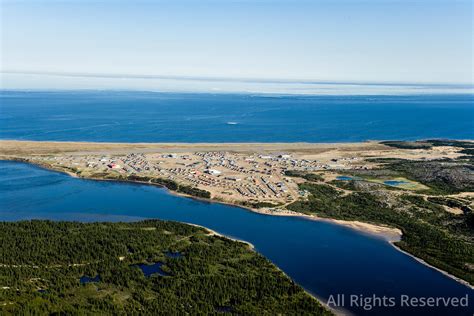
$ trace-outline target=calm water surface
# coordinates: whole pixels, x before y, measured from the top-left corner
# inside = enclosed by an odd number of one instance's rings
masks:
[[[78,141],[155,142],[324,142],[362,141],[371,139],[474,138],[474,108],[472,95],[367,96],[280,96],[185,94],[136,92],[18,92],[0,91],[0,139],[13,139]],[[296,218],[259,215],[239,208],[202,202],[170,195],[164,189],[142,185],[81,180],[20,163],[0,162],[0,220],[40,218],[88,221],[125,221],[153,218],[182,221],[202,225],[230,236],[252,242],[258,250],[309,291],[324,299],[337,294],[356,294],[398,297],[402,294],[417,296],[457,296],[470,295],[471,309],[408,310],[398,307],[384,310],[384,314],[391,313],[472,315],[473,292],[441,274],[418,263],[413,259],[399,252],[382,240],[331,224]],[[351,308],[359,314],[377,314],[378,308],[369,311],[359,308]]]
[[[474,139],[474,95],[365,96],[287,96],[188,94],[137,92],[18,92],[0,91],[0,139],[13,139],[72,141],[153,142],[343,142],[392,139],[407,140],[433,138]]]
[[[331,295],[339,294],[373,296],[392,296],[398,299],[402,294],[420,297],[444,297],[469,295],[470,307],[463,309],[459,308],[428,310],[419,308],[411,310],[398,306],[383,310],[383,315],[473,315],[474,291],[432,269],[420,264],[412,258],[396,250],[385,241],[333,224],[292,217],[281,217],[261,215],[235,207],[198,201],[169,194],[165,189],[151,186],[77,179],[22,163],[0,161],[0,219],[9,221],[36,218],[87,221],[128,221],[149,218],[155,218],[193,223],[205,226],[224,234],[251,242],[261,254],[267,257],[304,288],[325,300]],[[376,308],[370,311],[354,307],[350,309],[358,314],[378,315],[382,311]]]
[[[149,277],[154,274],[158,274],[162,276],[169,276],[171,275],[167,273],[162,270],[163,263],[161,262],[155,262],[157,263],[147,264],[143,264],[133,265],[133,267],[136,267],[140,269],[146,277]]]

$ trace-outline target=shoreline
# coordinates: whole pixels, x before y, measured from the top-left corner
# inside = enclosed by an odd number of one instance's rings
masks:
[[[319,221],[330,223],[346,227],[356,231],[380,238],[388,242],[395,242],[399,241],[403,235],[401,229],[369,223],[355,220],[353,221],[336,219],[321,217],[316,215],[297,212],[287,210],[281,211],[274,211],[266,209],[254,209],[243,207],[256,213],[273,216],[300,217],[308,220]]]
[[[247,241],[240,239],[228,236],[220,233],[210,228],[200,225],[192,223],[186,222],[181,222],[181,223],[196,227],[202,228],[208,232],[207,236],[216,236],[245,244],[249,247],[250,250],[255,251],[256,251],[255,246],[251,243]]]
[[[160,142],[162,143],[152,142],[148,143],[144,142],[131,143],[111,142],[69,141],[45,141],[23,140],[0,139],[0,146],[4,155],[12,155],[61,154],[78,154],[82,153],[107,154],[122,154],[132,150],[137,153],[159,153],[199,151],[226,151],[238,153],[247,153],[256,151],[263,152],[278,152],[282,151],[289,152],[318,153],[337,149],[345,151],[360,150],[391,150],[391,148],[382,144],[379,140],[371,140],[355,142],[328,142],[324,143],[306,142],[240,142],[230,143],[220,142],[212,143],[198,142],[194,143],[184,142]]]
[[[395,244],[391,242],[389,242],[395,249],[417,261],[417,262],[437,271],[446,276],[458,282],[459,283],[464,285],[472,290],[474,290],[474,285],[472,285],[468,282],[445,271],[430,264],[424,260],[400,248]]]
[[[261,215],[274,216],[299,217],[308,220],[321,221],[338,225],[357,231],[357,232],[370,235],[376,238],[380,238],[384,240],[398,251],[414,259],[419,263],[424,265],[439,272],[457,282],[466,286],[471,289],[474,289],[474,286],[468,282],[432,265],[420,258],[396,246],[395,243],[401,239],[403,235],[400,229],[358,221],[349,221],[320,217],[313,215],[285,210],[284,213],[260,209],[255,209],[222,201],[197,197],[171,190],[165,186],[155,183],[132,180],[106,179],[100,178],[87,178],[79,176],[72,172],[65,170],[59,170],[43,164],[32,162],[22,158],[1,156],[0,161],[14,161],[28,164],[48,170],[65,174],[74,178],[95,181],[103,181],[118,182],[149,185],[156,186],[164,189],[170,194],[182,197],[189,198],[210,203],[217,203],[240,208],[243,210],[256,213]],[[184,222],[184,223],[203,228],[216,235],[236,241],[245,243],[255,251],[254,245],[246,241],[223,235],[209,228],[200,225]]]
[[[47,165],[16,158],[12,159],[5,159],[0,156],[0,160],[9,161],[15,161],[25,163],[49,170],[66,174],[74,178],[97,181],[119,182],[141,184],[155,186],[166,189],[168,193],[173,195],[210,203],[216,203],[240,208],[244,210],[263,215],[274,216],[299,217],[309,220],[326,222],[338,225],[385,240],[389,242],[395,242],[400,240],[402,236],[402,232],[400,229],[391,227],[358,221],[351,221],[328,218],[320,217],[316,215],[308,214],[286,210],[281,212],[267,209],[259,209],[214,199],[198,197],[172,190],[163,185],[156,183],[135,180],[109,179],[89,177],[82,177],[70,171],[55,169]],[[242,241],[237,239],[235,240]]]
[[[99,147],[105,145],[119,146],[123,148],[123,146],[155,146],[159,148],[167,148],[175,146],[185,147],[208,146],[249,146],[260,145],[271,148],[278,148],[278,146],[298,146],[305,145],[317,148],[335,146],[352,147],[367,144],[379,144],[381,147],[386,146],[382,142],[398,141],[405,142],[422,142],[432,140],[447,140],[444,138],[432,138],[410,139],[406,140],[397,138],[398,139],[370,139],[354,141],[325,141],[312,142],[308,141],[278,142],[244,142],[240,141],[232,142],[156,142],[131,142],[109,141],[96,141],[78,140],[74,141],[62,140],[42,140],[20,139],[0,138],[0,143],[9,144],[21,143],[24,144],[43,144],[45,143],[67,145],[67,144],[96,146]],[[456,138],[455,141],[459,141],[474,142],[474,138]]]
[[[204,226],[192,223],[186,222],[180,222],[188,225],[201,228],[207,231],[209,236],[216,236],[234,241],[235,242],[239,242],[247,245],[251,251],[257,252],[260,256],[264,256],[258,252],[253,244],[247,241],[222,234],[214,230]],[[351,315],[349,312],[341,308],[339,309],[335,309],[331,307],[325,303],[324,299],[315,294],[298,284],[306,293],[327,309],[337,315],[343,316],[344,315]],[[284,275],[293,282],[295,281],[289,276],[273,262],[269,259],[265,257],[266,261],[267,260],[272,263],[273,266]]]

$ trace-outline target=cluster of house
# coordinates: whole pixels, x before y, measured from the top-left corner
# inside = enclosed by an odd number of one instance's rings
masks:
[[[352,168],[351,163],[356,162],[358,158],[343,158],[335,159],[325,164],[316,160],[296,158],[287,153],[273,154],[246,154],[220,151],[177,154],[173,153],[153,154],[135,153],[119,156],[63,156],[60,163],[85,166],[92,169],[109,170],[115,172],[134,174],[144,174],[186,182],[197,187],[201,186],[217,188],[213,192],[228,192],[225,194],[236,194],[243,197],[254,198],[261,201],[269,198],[289,201],[301,194],[292,179],[285,176],[286,170],[307,171]]]

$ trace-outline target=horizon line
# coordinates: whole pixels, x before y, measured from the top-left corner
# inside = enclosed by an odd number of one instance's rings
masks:
[[[399,86],[440,87],[474,88],[474,82],[466,83],[421,82],[387,81],[361,81],[339,80],[296,79],[268,78],[246,77],[205,76],[168,75],[141,74],[119,73],[99,73],[77,72],[34,71],[22,70],[0,70],[0,74],[35,75],[40,75],[60,77],[92,78],[113,79],[143,79],[147,80],[154,79],[168,80],[189,81],[216,82],[216,81],[227,82],[256,83],[291,84],[298,84],[309,85],[313,84],[326,85],[344,85],[367,86]]]

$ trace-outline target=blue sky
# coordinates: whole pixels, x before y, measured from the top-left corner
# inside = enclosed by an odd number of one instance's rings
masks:
[[[3,0],[1,30],[1,70],[14,72],[109,75],[151,75],[181,77],[255,78],[297,80],[374,82],[415,82],[472,83],[473,65],[473,14],[472,1],[442,0],[344,0],[300,1],[296,0],[212,1],[208,0],[132,1],[72,1],[9,1]],[[7,87],[34,88],[34,79],[29,80],[17,75],[2,74],[2,86]],[[63,81],[54,76],[45,76],[41,83],[53,85]],[[85,78],[71,77],[67,80],[71,88],[81,85]],[[110,82],[116,80],[104,78]]]

